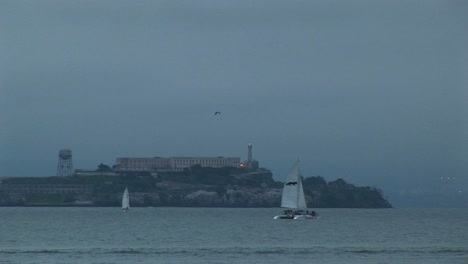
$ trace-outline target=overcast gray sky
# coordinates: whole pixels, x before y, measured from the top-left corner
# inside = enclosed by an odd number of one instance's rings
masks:
[[[303,176],[320,175],[330,181],[341,177],[352,184],[378,186],[399,203],[412,205],[411,201],[398,201],[398,193],[430,189],[441,184],[441,177],[455,177],[457,187],[446,192],[468,192],[468,124],[468,1],[246,1],[203,0],[199,1],[106,1],[42,1],[0,0],[0,176],[55,176],[59,148],[72,148],[74,168],[95,169],[99,163],[114,164],[117,157],[188,156],[237,156],[246,159],[247,143],[253,143],[254,156],[262,166],[272,170],[277,180],[283,180],[292,163],[299,157]]]

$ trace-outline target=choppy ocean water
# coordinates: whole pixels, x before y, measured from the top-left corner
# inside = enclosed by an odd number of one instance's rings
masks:
[[[133,208],[127,213],[122,213],[119,208],[22,208],[2,207],[0,211],[0,263],[284,263],[393,263],[459,263],[468,264],[468,209],[318,209],[321,218],[317,220],[273,220],[273,216],[280,213],[282,209],[200,208]]]

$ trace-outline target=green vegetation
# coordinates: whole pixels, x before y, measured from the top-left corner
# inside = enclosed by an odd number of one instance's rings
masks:
[[[392,206],[383,197],[381,192],[379,189],[366,186],[367,187],[357,187],[351,184],[346,183],[344,180],[340,179],[327,183],[322,177],[318,176],[314,177],[305,178],[303,183],[305,194],[317,203],[317,207],[332,208],[386,208]]]
[[[159,173],[158,177],[160,181],[165,181],[163,180],[191,184],[201,184],[218,186],[239,185],[247,187],[259,187],[262,185],[271,185],[275,184],[270,171],[266,170],[255,170],[247,168],[241,168],[225,167],[221,168],[203,167],[196,165],[189,169],[185,169],[184,172],[171,172]],[[255,175],[255,177],[250,177],[251,175]]]

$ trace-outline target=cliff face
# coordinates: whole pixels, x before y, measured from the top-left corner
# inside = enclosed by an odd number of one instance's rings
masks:
[[[155,177],[145,174],[132,173],[118,176],[105,176],[101,175],[89,176],[56,177],[38,178],[12,178],[3,180],[0,186],[0,205],[27,206],[31,205],[82,206],[119,206],[123,190],[128,187],[130,194],[131,207],[146,206],[220,207],[280,207],[283,183],[274,181],[271,172],[267,170],[254,171],[246,169],[224,168],[218,169],[210,168],[192,167],[191,170],[178,173],[162,173]],[[354,208],[387,208],[392,206],[382,196],[378,189],[369,187],[357,187],[340,179],[329,183],[320,177],[308,177],[303,180],[307,203],[309,208],[329,207]]]
[[[175,191],[168,191],[151,194],[135,194],[132,201],[134,205],[145,205],[145,201],[151,200],[151,206],[173,206],[196,207],[278,207],[281,199],[281,191],[274,189],[248,189],[236,190],[230,189],[222,192],[210,190],[196,190],[187,192]]]

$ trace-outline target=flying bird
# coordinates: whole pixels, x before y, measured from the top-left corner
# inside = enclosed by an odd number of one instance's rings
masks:
[[[213,114],[216,115],[220,115],[222,113],[218,111],[217,111]]]
[[[284,185],[290,186],[288,185],[295,185],[298,183],[296,182],[288,182]]]

